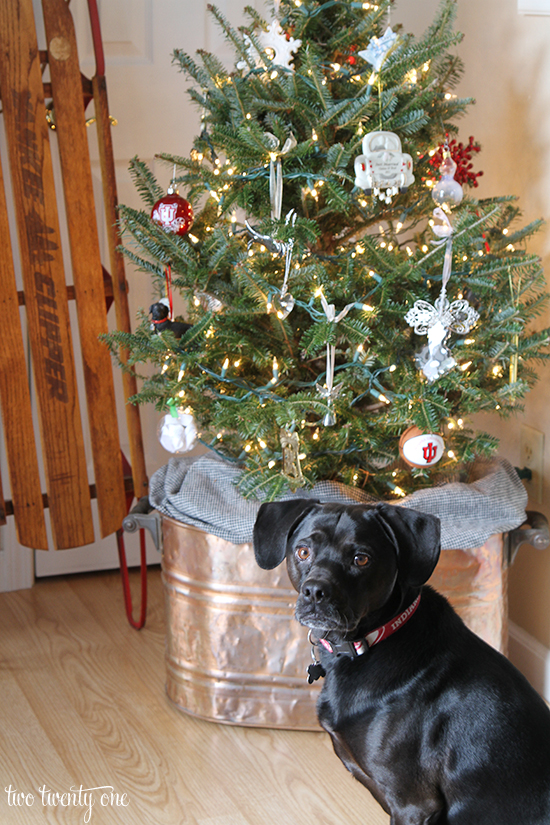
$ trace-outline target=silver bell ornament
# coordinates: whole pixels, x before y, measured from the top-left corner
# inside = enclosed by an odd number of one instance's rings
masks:
[[[435,185],[432,190],[432,198],[436,204],[448,212],[454,207],[459,205],[463,198],[463,191],[462,187],[454,178],[457,169],[457,165],[452,158],[449,150],[445,149],[443,155],[444,159],[440,167],[441,178]]]

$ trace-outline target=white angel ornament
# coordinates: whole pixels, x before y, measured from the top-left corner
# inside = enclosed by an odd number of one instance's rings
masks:
[[[449,372],[457,363],[445,343],[449,336],[451,331],[461,334],[465,334],[471,330],[479,318],[479,313],[464,299],[457,300],[450,303],[447,299],[443,288],[440,296],[433,305],[419,299],[405,315],[405,321],[412,326],[417,334],[428,334],[428,344],[415,356],[415,363],[422,371],[430,384],[438,378]]]

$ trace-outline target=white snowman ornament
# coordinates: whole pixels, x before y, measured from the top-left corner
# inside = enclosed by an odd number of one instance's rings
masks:
[[[390,203],[393,196],[399,192],[405,193],[414,180],[412,159],[410,155],[402,152],[400,139],[395,133],[386,131],[375,131],[368,134],[363,138],[362,145],[363,154],[359,155],[355,160],[355,186],[365,190],[366,194],[379,197],[382,202]]]

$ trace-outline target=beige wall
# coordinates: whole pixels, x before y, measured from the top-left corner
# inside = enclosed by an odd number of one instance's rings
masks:
[[[550,16],[527,16],[517,13],[517,0],[458,0],[458,30],[466,35],[458,50],[465,64],[465,73],[458,94],[475,97],[476,103],[460,125],[460,139],[466,142],[471,134],[482,144],[482,152],[475,158],[475,168],[484,170],[478,190],[479,196],[514,194],[519,196],[525,223],[537,218],[550,219]],[[510,573],[510,615],[514,621],[550,649],[550,550],[540,551],[523,546]],[[474,423],[501,438],[501,454],[518,467],[520,426],[525,423],[545,433],[543,504],[530,503],[530,507],[543,512],[550,518],[550,366],[540,369],[540,383],[526,398],[523,412],[504,422],[495,416],[478,416]],[[392,19],[418,34],[430,23],[438,6],[437,0],[397,0]],[[529,248],[543,257],[550,291],[550,227],[545,227]],[[550,307],[540,321],[541,326],[550,326]]]

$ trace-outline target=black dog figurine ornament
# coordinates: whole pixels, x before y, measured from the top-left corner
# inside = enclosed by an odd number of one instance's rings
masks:
[[[169,330],[174,334],[177,339],[181,338],[193,325],[178,321],[172,321],[169,317],[169,309],[167,305],[161,301],[150,305],[149,312],[155,332],[160,333]]]
[[[383,503],[374,506],[319,503],[311,499],[295,499],[261,505],[254,529],[254,550],[258,565],[272,570],[286,558],[290,578],[298,593],[295,616],[317,642],[319,659],[310,670],[310,680],[325,675],[317,709],[319,722],[331,736],[335,752],[354,776],[367,787],[391,818],[391,825],[550,825],[550,712],[545,703],[507,659],[470,631],[443,597],[426,585],[440,554],[440,523],[436,517]]]

